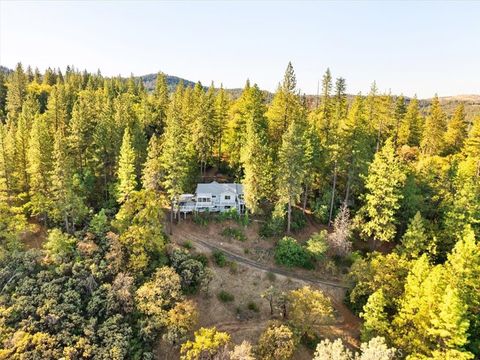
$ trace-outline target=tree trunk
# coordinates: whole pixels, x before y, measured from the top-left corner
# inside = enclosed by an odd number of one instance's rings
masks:
[[[291,200],[289,200],[288,203],[287,220],[287,233],[290,234],[291,226]]]
[[[335,159],[334,166],[334,174],[332,188],[331,202],[330,206],[329,217],[328,226],[330,226],[332,221],[333,213],[334,201],[336,185],[337,171],[337,163]]]
[[[173,224],[174,208],[174,203],[172,198],[171,203],[170,220],[170,235],[174,234],[173,233]]]
[[[305,185],[305,186],[303,202],[303,206],[302,211],[303,209],[303,213],[305,216],[306,207],[308,196],[308,184]]]

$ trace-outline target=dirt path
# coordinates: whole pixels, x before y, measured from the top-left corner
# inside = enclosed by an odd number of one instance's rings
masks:
[[[263,271],[270,272],[294,279],[317,285],[341,289],[348,289],[348,286],[340,282],[331,281],[322,279],[307,277],[299,275],[290,271],[275,267],[275,268],[267,266],[263,264],[230,251],[220,246],[213,244],[198,236],[184,231],[179,228],[175,229],[174,237],[185,241],[189,240],[201,246],[210,250],[217,250],[221,251],[229,258],[243,264]]]

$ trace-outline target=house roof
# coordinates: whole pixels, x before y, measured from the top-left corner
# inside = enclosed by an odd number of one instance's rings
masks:
[[[243,194],[243,185],[234,183],[219,183],[215,181],[209,183],[201,183],[197,185],[196,194],[212,194],[219,195],[222,193],[228,192],[239,195]]]

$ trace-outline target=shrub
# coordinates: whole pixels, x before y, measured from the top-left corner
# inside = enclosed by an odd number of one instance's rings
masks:
[[[285,223],[283,219],[279,217],[273,217],[263,224],[259,231],[259,235],[262,237],[266,238],[278,236],[282,235],[284,231]]]
[[[185,249],[189,250],[193,248],[193,245],[191,241],[189,240],[185,241],[182,245]]]
[[[271,282],[277,281],[276,280],[276,274],[272,272],[268,272],[267,275],[267,279]]]
[[[234,301],[234,295],[224,290],[223,290],[219,292],[217,296],[220,301],[226,303],[226,302],[230,302]]]
[[[305,214],[300,210],[296,208],[292,208],[291,221],[291,231],[294,231],[292,232],[298,231],[302,229],[306,226],[307,222],[307,220]]]
[[[207,209],[205,212],[197,213],[199,212],[194,213],[193,220],[195,224],[205,226],[210,222],[210,213]]]
[[[220,267],[224,267],[227,263],[227,260],[225,255],[222,251],[216,250],[215,250],[212,255],[213,255],[213,258],[216,265]]]
[[[244,241],[248,240],[247,239],[245,235],[241,229],[228,227],[224,229],[223,229],[221,233],[221,235],[226,237],[228,238],[232,238],[243,242]]]
[[[318,261],[323,260],[325,256],[328,249],[327,236],[327,230],[323,230],[318,233],[314,233],[311,237],[307,242],[307,249],[312,256]]]
[[[198,260],[190,254],[185,250],[179,249],[175,249],[170,255],[171,266],[175,269],[176,273],[180,276],[182,288],[185,292],[189,293],[193,293],[197,291],[203,280],[205,273],[205,264]]]
[[[275,260],[278,264],[283,265],[290,267],[296,266],[305,268],[309,269],[313,268],[311,257],[308,251],[299,244],[294,238],[289,237],[285,237],[279,240],[275,249]]]
[[[251,301],[247,304],[247,305],[248,310],[259,313],[259,308],[257,304],[255,302]]]
[[[230,273],[235,274],[238,272],[238,265],[235,261],[232,261],[228,262],[228,263],[230,271]]]

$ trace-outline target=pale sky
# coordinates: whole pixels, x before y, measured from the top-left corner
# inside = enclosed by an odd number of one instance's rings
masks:
[[[409,96],[430,97],[437,93],[441,96],[464,94],[480,94],[480,1],[456,2],[394,2],[388,1],[356,2],[224,1],[199,2],[113,1],[0,1],[0,64],[12,68],[19,62],[43,70],[50,66],[64,69],[68,64],[91,71],[101,70],[104,75],[141,75],[160,71],[209,85],[212,80],[229,88],[242,87],[248,78],[265,90],[274,90],[281,79],[288,61],[292,61],[297,77],[298,86],[303,92],[314,94],[317,90],[317,82],[329,66],[334,77],[346,77],[349,93],[367,92],[375,79],[380,90]]]

